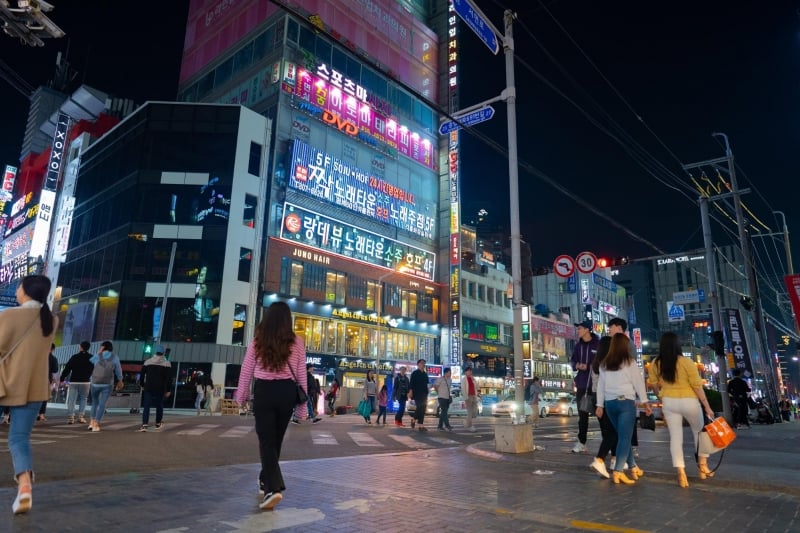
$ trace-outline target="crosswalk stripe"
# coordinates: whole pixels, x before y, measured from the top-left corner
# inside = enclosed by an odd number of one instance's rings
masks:
[[[412,448],[430,448],[433,446],[427,442],[419,441],[409,436],[399,435],[390,434],[389,437],[406,446]]]
[[[459,444],[458,441],[453,440],[451,439],[440,437],[430,437],[430,441],[431,440],[440,444],[448,445],[453,444]]]
[[[101,423],[101,430],[116,430],[137,427],[141,425],[139,422],[126,422],[122,423],[105,424]]]
[[[188,429],[176,432],[179,435],[201,435],[219,426],[218,424],[200,424],[192,429]]]
[[[255,428],[251,425],[249,426],[236,426],[221,434],[219,437],[226,438],[235,438],[242,437],[250,432]]]
[[[312,442],[313,444],[322,445],[338,445],[338,442],[335,438],[331,432],[325,431],[311,430]]]
[[[384,445],[376,440],[374,437],[365,433],[355,432],[348,432],[348,436],[359,446],[366,447],[383,447]]]

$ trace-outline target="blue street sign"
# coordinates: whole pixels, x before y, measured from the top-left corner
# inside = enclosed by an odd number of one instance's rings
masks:
[[[458,15],[494,54],[499,53],[499,42],[492,26],[485,17],[483,13],[468,0],[452,0],[454,9]]]
[[[494,116],[495,110],[490,104],[458,118],[459,121],[463,126],[467,127],[490,120]],[[439,131],[440,135],[445,135],[461,127],[458,122],[448,121],[441,124]]]

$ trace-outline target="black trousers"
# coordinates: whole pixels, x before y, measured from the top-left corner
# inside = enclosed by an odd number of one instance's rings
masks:
[[[604,412],[603,416],[597,420],[600,424],[602,439],[596,457],[604,460],[610,451],[615,456],[617,443],[617,432],[606,413]]]
[[[449,415],[449,408],[451,403],[451,399],[438,398],[439,412],[440,410],[439,416],[438,429],[442,429],[443,427],[450,428]]]
[[[417,399],[416,394],[414,399],[416,407],[414,417],[420,425],[423,425],[424,423],[425,412],[427,407],[427,396],[422,396]]]
[[[402,423],[402,420],[405,413],[407,398],[406,394],[400,394],[397,399],[399,406],[397,411],[395,415],[395,420]]]
[[[580,443],[585,445],[587,440],[588,425],[589,419],[589,413],[579,410],[578,417],[579,415],[578,426],[578,439]],[[581,399],[587,394],[587,389],[578,389],[576,396],[576,404],[580,406]]]
[[[259,441],[259,448],[261,463],[260,482],[266,492],[277,492],[285,490],[285,485],[279,465],[282,444],[294,407],[296,392],[294,381],[290,379],[278,380],[255,380],[253,406],[254,412],[256,433]]]

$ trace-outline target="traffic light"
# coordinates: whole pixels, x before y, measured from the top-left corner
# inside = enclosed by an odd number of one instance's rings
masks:
[[[713,331],[711,335],[713,342],[712,346],[717,356],[723,356],[725,352],[724,341],[724,335],[722,331]]]
[[[604,258],[598,258],[597,261],[597,266],[600,268],[604,268],[609,266],[610,265],[610,261],[608,259]]]
[[[153,355],[153,343],[151,342],[146,342],[143,347],[143,355],[149,357]]]

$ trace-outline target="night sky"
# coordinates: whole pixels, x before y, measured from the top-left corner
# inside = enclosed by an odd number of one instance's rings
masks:
[[[724,147],[710,135],[716,131],[727,133],[737,162],[739,187],[753,189],[744,202],[773,232],[782,230],[771,211],[786,212],[791,235],[800,233],[800,218],[793,209],[797,196],[793,187],[800,172],[798,122],[800,115],[800,20],[797,2],[692,0],[658,3],[624,0],[601,2],[586,0],[477,0],[496,27],[502,28],[502,7],[515,9],[517,112],[520,159],[520,197],[523,238],[532,245],[534,265],[551,265],[556,255],[592,251],[600,255],[641,257],[659,254],[655,248],[671,253],[703,246],[696,195],[685,188],[690,181],[680,164],[724,156]],[[137,101],[175,99],[188,0],[149,4],[101,1],[65,2],[56,0],[50,18],[68,34],[63,40],[47,40],[44,48],[26,48],[10,37],[0,36],[0,57],[34,87],[52,78],[57,51],[66,51],[79,80],[104,91]],[[508,160],[486,147],[480,139],[467,135],[462,156],[464,223],[482,208],[488,210],[490,223],[508,228]],[[505,85],[503,53],[495,57],[462,24],[461,103],[463,108],[496,96]],[[0,163],[16,163],[24,130],[28,101],[0,79],[4,126],[0,132]],[[505,103],[497,102],[495,119],[474,129],[507,147]],[[714,223],[713,232],[717,244],[731,244],[737,232],[735,225]],[[568,192],[562,192],[525,169],[535,167]],[[769,244],[774,263],[783,262],[782,245]],[[632,231],[654,247],[625,234],[607,218]]]

